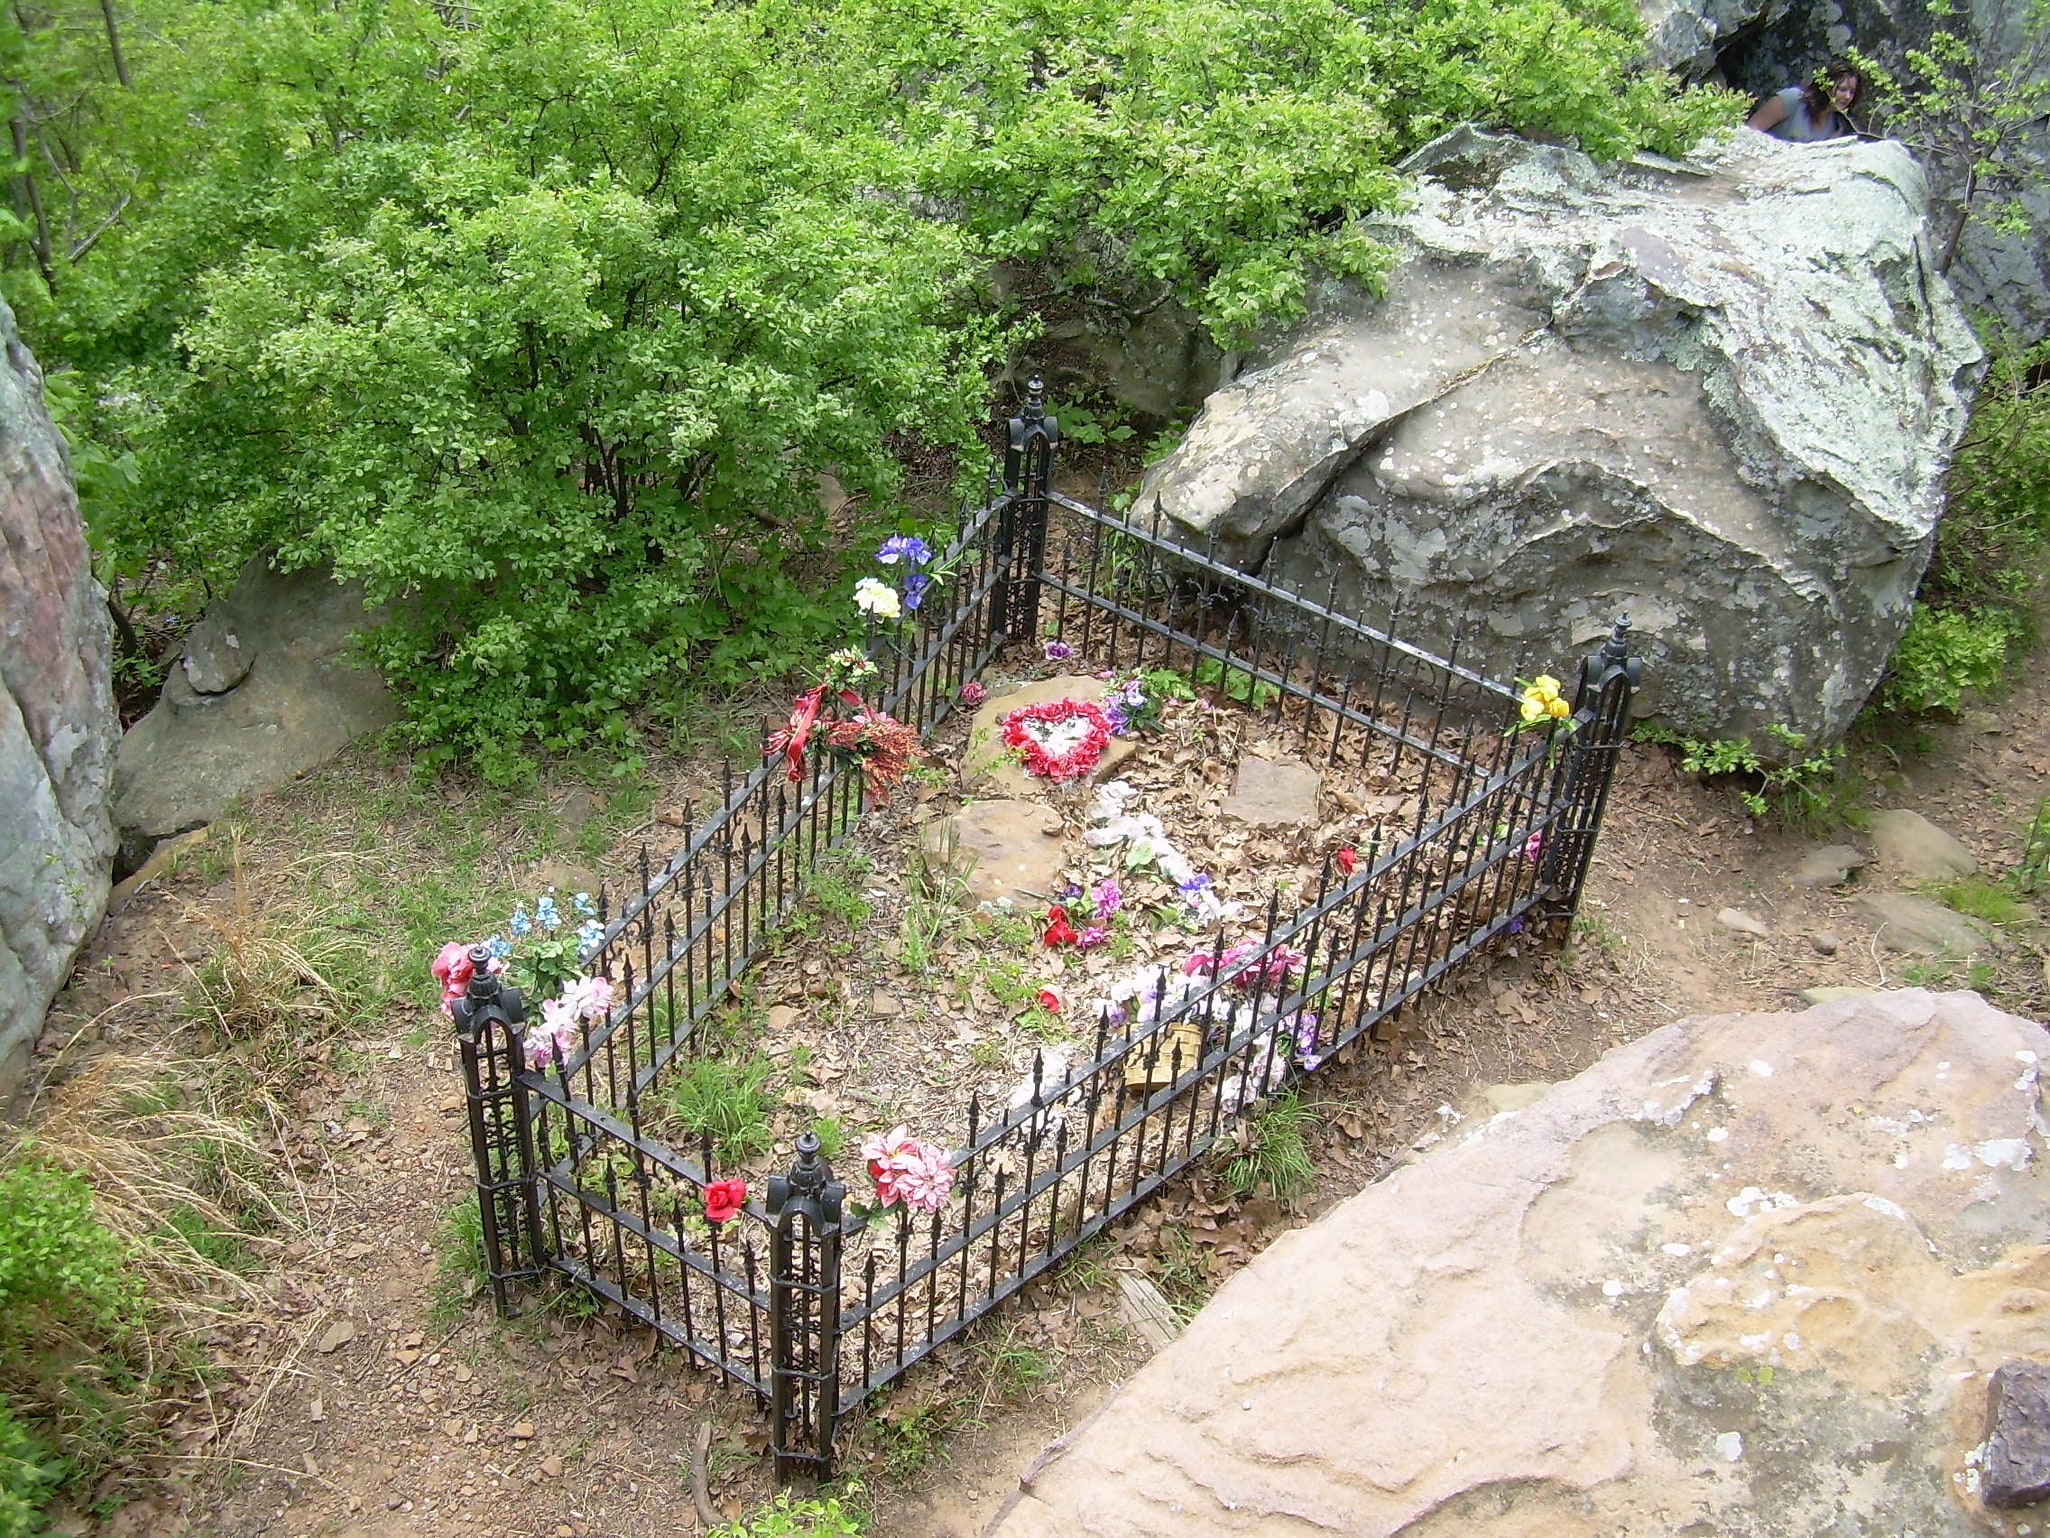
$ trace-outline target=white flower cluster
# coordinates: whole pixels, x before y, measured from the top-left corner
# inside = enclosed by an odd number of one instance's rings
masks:
[[[1139,793],[1129,782],[1117,778],[1099,788],[1091,812],[1091,827],[1084,832],[1085,842],[1099,848],[1128,842],[1142,864],[1149,856],[1164,875],[1174,882],[1199,919],[1210,925],[1240,916],[1242,905],[1218,899],[1207,875],[1199,873],[1167,837],[1158,818],[1149,813],[1130,813],[1126,807]]]

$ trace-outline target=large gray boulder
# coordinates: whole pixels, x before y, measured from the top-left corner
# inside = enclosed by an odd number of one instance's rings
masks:
[[[46,1010],[106,907],[114,845],[109,806],[119,723],[111,690],[111,628],[104,592],[94,578],[65,450],[43,403],[41,370],[18,336],[12,311],[0,301],[0,463],[5,485],[0,487],[0,1105],[18,1085]]]
[[[366,612],[360,583],[338,584],[324,567],[280,576],[260,555],[246,565],[231,591],[189,633],[156,707],[130,730],[120,745],[115,805],[123,869],[135,869],[158,840],[210,823],[238,798],[277,787],[326,760],[350,741],[396,721],[400,710],[379,673],[356,664],[347,652],[351,636],[380,617]]]
[[[2020,1532],[1985,1510],[1980,1493],[1989,1379],[2004,1363],[2050,1347],[2050,1178],[2042,1159],[2044,1030],[1967,994],[1900,992],[1823,1004],[1800,1014],[1741,1014],[1676,1022],[1621,1048],[1531,1105],[1463,1125],[1433,1152],[1276,1243],[1226,1284],[1187,1329],[1086,1423],[1035,1465],[992,1538],[1221,1538],[1228,1534],[1345,1534],[1360,1538],[1803,1538]]]
[[[1413,207],[1375,229],[1400,251],[1385,299],[1333,285],[1304,324],[1254,357],[1252,370],[1213,394],[1182,445],[1147,475],[1137,506],[1218,544],[1243,566],[1376,616],[1399,608],[1404,637],[1446,647],[1499,674],[1561,670],[1628,612],[1650,664],[1641,706],[1689,730],[1727,736],[1780,724],[1823,740],[1840,735],[1869,693],[1906,622],[1941,504],[1941,480],[1981,364],[1978,343],[1926,257],[1923,182],[1912,157],[1888,144],[1786,145],[1754,133],[1733,134],[1686,165],[1642,160],[1604,170],[1576,152],[1461,129],[1419,153]]]

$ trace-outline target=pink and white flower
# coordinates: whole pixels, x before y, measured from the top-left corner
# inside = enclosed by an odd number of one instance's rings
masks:
[[[908,1126],[900,1125],[885,1134],[867,1134],[863,1139],[861,1151],[883,1207],[896,1205],[936,1213],[947,1204],[957,1172],[938,1148],[909,1134]]]

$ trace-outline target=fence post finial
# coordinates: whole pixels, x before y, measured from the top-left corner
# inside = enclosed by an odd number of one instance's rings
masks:
[[[538,1275],[543,1256],[531,1100],[519,1073],[524,1067],[526,1005],[518,989],[504,983],[493,967],[495,959],[489,947],[479,944],[466,954],[471,971],[463,993],[450,1006],[465,1074],[466,1098],[485,1263],[498,1313],[507,1318],[514,1313],[509,1286],[514,1279]]]
[[[767,1207],[773,1223],[770,1274],[771,1391],[771,1450],[779,1483],[804,1473],[822,1479],[832,1474],[834,1429],[838,1415],[843,1184],[833,1177],[816,1134],[808,1131],[796,1139],[796,1158],[788,1173],[770,1177]]]

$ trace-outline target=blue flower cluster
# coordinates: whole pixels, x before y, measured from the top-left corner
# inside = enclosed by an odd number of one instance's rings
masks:
[[[934,578],[920,569],[932,561],[933,552],[923,540],[914,535],[894,535],[885,540],[876,553],[877,562],[886,566],[904,565],[906,570],[897,585],[905,612],[912,612],[918,609]]]
[[[524,903],[516,904],[508,926],[514,942],[526,938],[537,930],[551,932],[563,927],[564,917],[551,890],[537,899],[531,916]],[[604,934],[604,925],[598,920],[596,904],[589,893],[579,891],[571,899],[571,910],[581,921],[575,932],[580,957],[587,958],[598,949]],[[511,952],[512,943],[497,935],[484,943],[501,959]]]

